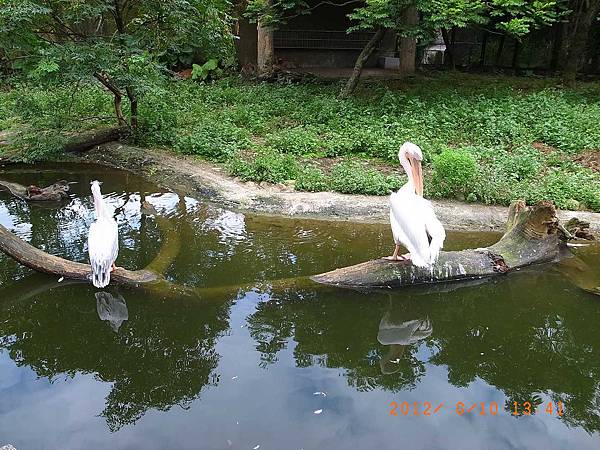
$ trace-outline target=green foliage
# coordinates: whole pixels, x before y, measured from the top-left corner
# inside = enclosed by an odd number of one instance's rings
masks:
[[[276,27],[283,23],[291,16],[309,13],[309,8],[308,3],[304,0],[248,0],[246,8],[245,16],[253,22],[259,21],[266,26]]]
[[[218,78],[222,77],[223,73],[222,69],[218,67],[218,60],[213,58],[214,59],[210,59],[201,65],[193,64],[192,69],[192,80],[196,80],[203,81],[209,78]]]
[[[268,148],[260,148],[257,153],[251,157],[244,157],[238,153],[229,164],[229,169],[231,174],[247,181],[281,183],[296,178],[299,171],[297,163],[291,155],[285,155]]]
[[[470,192],[471,186],[477,175],[476,161],[468,152],[456,150],[444,150],[440,155],[435,158],[433,163],[432,186],[432,191],[436,196],[443,197],[466,198]]]
[[[271,146],[281,152],[299,155],[314,155],[320,152],[322,142],[315,128],[311,127],[301,127],[284,128],[268,134],[265,141]]]
[[[247,132],[226,121],[218,122],[216,121],[211,123],[201,122],[187,134],[177,137],[174,144],[175,148],[182,153],[198,155],[210,160],[226,162],[237,150],[248,147],[250,143]]]
[[[315,192],[326,191],[330,188],[328,179],[324,173],[319,168],[309,165],[301,167],[296,178],[295,189],[301,191]]]
[[[393,191],[398,189],[401,185],[399,178],[392,176],[385,176],[378,172],[372,169],[366,169],[364,165],[354,160],[346,160],[332,167],[330,183],[332,189],[342,193],[357,194],[385,195]]]
[[[134,107],[161,77],[165,64],[194,55],[210,63],[210,58],[231,59],[233,43],[228,12],[231,6],[227,0],[175,0],[167,2],[156,0],[136,2],[134,6],[121,0],[96,0],[92,2],[82,2],[78,0],[4,0],[0,9],[0,45],[13,70],[23,71],[30,78],[40,82],[90,81],[94,78],[117,97],[127,98]],[[131,119],[131,126],[135,128],[136,122]],[[120,115],[115,107],[115,117]]]
[[[54,131],[46,132],[41,132],[28,129],[29,130],[22,130],[20,134],[14,139],[13,146],[19,148],[26,149],[18,153],[12,159],[19,162],[31,163],[42,160],[51,160],[56,158],[61,155],[66,137]]]
[[[368,84],[359,96],[345,100],[337,99],[338,84],[299,84],[245,83],[233,78],[226,78],[207,83],[158,81],[149,85],[139,111],[139,131],[132,137],[140,145],[172,147],[182,152],[232,165],[234,173],[247,180],[280,182],[295,178],[297,189],[385,194],[400,185],[394,176],[389,184],[374,164],[362,165],[373,158],[398,168],[397,152],[402,142],[409,140],[421,146],[424,153],[425,187],[427,196],[464,198],[470,200],[504,205],[517,198],[555,200],[562,207],[577,207],[599,210],[600,176],[572,161],[575,154],[600,148],[600,97],[597,83],[584,84],[572,89],[555,89],[555,80],[543,80],[444,74],[421,79],[403,81],[401,90],[382,83]],[[112,98],[96,84],[83,82],[76,84],[13,84],[12,90],[0,91],[0,128],[15,130],[37,130],[41,141],[100,126],[112,125]],[[464,170],[450,170],[450,179],[440,178],[434,162],[443,151],[470,155],[476,162],[476,177],[469,182],[453,180],[455,175],[464,176]],[[20,140],[19,147],[32,150],[27,159],[42,159],[47,151],[50,158],[58,148],[29,139]],[[321,170],[306,161],[306,157],[344,156],[355,162],[344,162],[331,171]],[[450,181],[464,188],[458,191],[445,185]],[[534,146],[545,145],[545,151],[537,150]]]

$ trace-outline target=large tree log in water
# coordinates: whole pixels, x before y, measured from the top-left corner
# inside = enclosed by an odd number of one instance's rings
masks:
[[[22,240],[5,228],[4,226],[0,225],[0,250],[20,263],[27,267],[36,271],[45,273],[74,280],[89,281],[89,276],[91,272],[91,267],[87,264],[80,263],[71,261],[46,253]],[[114,282],[121,283],[135,284],[155,281],[159,278],[155,273],[147,270],[131,271],[119,268],[111,274],[111,278]]]
[[[13,195],[23,200],[33,202],[58,202],[69,199],[68,193],[70,188],[68,182],[63,180],[57,182],[45,188],[41,188],[33,185],[26,187],[17,183],[15,183],[0,179],[0,188],[3,188],[7,190]]]
[[[511,205],[505,233],[497,243],[489,247],[459,251],[441,252],[439,258],[432,268],[417,268],[409,261],[391,261],[384,259],[373,260],[356,265],[313,276],[311,280],[324,284],[355,288],[395,288],[410,285],[479,278],[505,273],[528,265],[548,262],[558,259],[562,248],[558,221],[555,208],[550,202],[541,202],[532,207],[527,207],[523,201],[517,201]]]

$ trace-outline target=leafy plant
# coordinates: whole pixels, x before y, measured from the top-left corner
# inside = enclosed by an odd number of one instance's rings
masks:
[[[289,180],[293,180],[298,174],[298,166],[294,158],[290,155],[285,155],[268,148],[260,148],[252,158],[243,156],[238,152],[229,165],[229,169],[233,176],[237,176],[246,181],[281,183]]]
[[[477,174],[477,168],[475,159],[466,151],[450,150],[444,150],[441,154],[434,159],[432,179],[431,183],[433,192],[436,196],[445,197],[466,198],[470,191],[473,182],[476,178]]]
[[[192,65],[192,80],[198,80],[203,81],[210,77],[213,78],[219,78],[223,76],[223,70],[218,67],[218,59],[210,59],[201,65],[195,64]]]
[[[332,168],[331,173],[330,185],[333,190],[343,193],[357,194],[385,195],[400,187],[400,180],[396,177],[390,176],[386,176],[372,169],[366,169],[358,162],[354,160],[345,160]]]
[[[300,169],[296,178],[295,189],[301,191],[317,192],[329,190],[329,181],[325,174],[321,170],[316,167],[308,165]]]

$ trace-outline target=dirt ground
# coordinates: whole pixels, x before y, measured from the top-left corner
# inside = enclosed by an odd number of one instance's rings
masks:
[[[97,162],[141,173],[160,186],[192,196],[196,195],[218,204],[242,211],[269,215],[360,222],[389,223],[388,196],[349,195],[331,192],[298,192],[287,186],[264,183],[243,182],[232,178],[220,167],[198,159],[174,154],[166,151],[141,149],[114,142],[96,148],[83,155],[84,160]],[[437,200],[433,202],[437,216],[449,231],[499,231],[504,230],[508,207],[470,204],[446,200]],[[577,211],[559,211],[559,217],[563,222],[574,216],[589,222],[592,233],[600,234],[600,213]]]

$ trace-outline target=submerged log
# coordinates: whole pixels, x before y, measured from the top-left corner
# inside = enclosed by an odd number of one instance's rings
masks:
[[[68,193],[70,189],[68,182],[64,180],[61,180],[47,187],[43,188],[33,185],[26,187],[22,185],[4,180],[0,180],[0,188],[4,188],[7,190],[13,195],[23,200],[33,202],[58,202],[69,199]]]
[[[549,262],[558,259],[562,248],[555,207],[549,202],[541,202],[532,207],[527,207],[523,201],[517,201],[512,204],[509,210],[506,232],[498,242],[489,247],[457,251],[441,252],[437,262],[430,268],[417,268],[409,261],[391,261],[384,259],[373,260],[352,266],[338,269],[311,277],[314,282],[343,287],[358,288],[396,288],[410,285],[443,282],[487,277],[508,272],[528,265]]]

